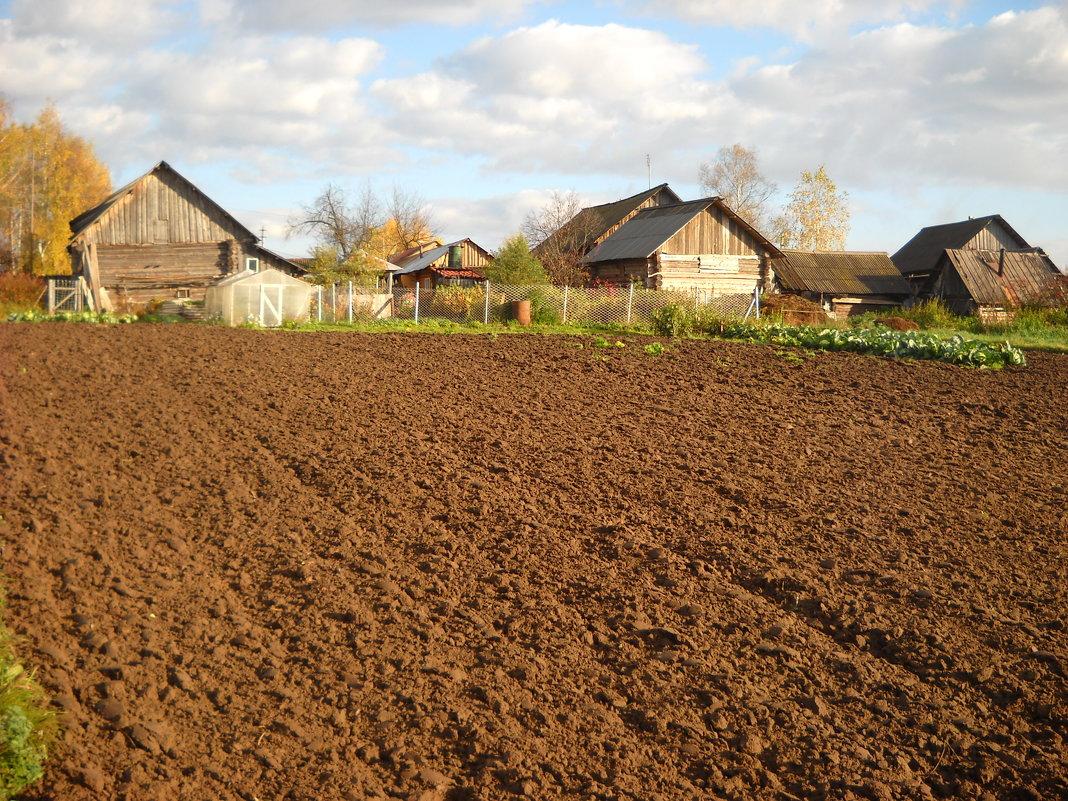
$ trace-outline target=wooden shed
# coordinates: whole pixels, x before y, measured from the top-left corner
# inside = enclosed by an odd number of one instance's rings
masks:
[[[623,283],[639,282],[648,288],[665,289],[704,290],[710,297],[750,293],[756,288],[769,289],[774,282],[774,261],[784,258],[782,252],[728,207],[721,198],[715,197],[682,203],[646,208],[637,213],[584,258],[592,280]]]
[[[925,227],[891,257],[899,270],[911,283],[917,293],[926,285],[942,259],[946,250],[980,250],[1016,252],[1030,251],[1033,247],[1000,216],[996,214],[957,222]]]
[[[492,254],[469,238],[445,244],[432,245],[428,250],[425,246],[395,256],[397,266],[393,273],[394,283],[405,288],[414,288],[417,284],[424,289],[453,285],[470,286],[486,279],[485,268],[493,259]]]
[[[1012,310],[1021,304],[1037,298],[1051,283],[1062,275],[1046,254],[1038,248],[1024,252],[1007,250],[947,249],[943,253],[931,275],[921,291],[922,296],[940,298],[952,312],[963,316],[976,315],[986,319],[1001,319],[1011,317]]]
[[[202,300],[209,284],[221,277],[247,269],[270,267],[292,275],[300,275],[299,267],[259,246],[259,238],[162,160],[154,168],[70,222],[72,234],[68,247],[72,260],[72,274],[84,276],[99,306],[140,307],[152,302],[174,299]]]
[[[796,294],[818,303],[827,311],[840,319],[867,312],[880,312],[892,307],[901,306],[911,295],[909,284],[885,252],[861,252],[784,250],[785,259],[776,263],[776,280],[779,288],[785,293]]]

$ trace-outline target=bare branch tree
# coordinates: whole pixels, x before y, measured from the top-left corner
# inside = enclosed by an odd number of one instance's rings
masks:
[[[575,191],[564,192],[554,191],[544,206],[527,214],[521,226],[521,232],[528,242],[533,243],[532,251],[541,263],[554,284],[576,286],[586,284],[588,273],[580,261],[595,244],[598,221],[592,212],[584,211],[582,202]]]
[[[404,251],[433,238],[434,225],[432,217],[423,198],[419,195],[394,185],[386,207],[387,223],[384,242],[387,252],[379,255],[386,258],[395,253]]]
[[[338,264],[347,262],[368,243],[375,230],[383,224],[377,200],[368,185],[354,206],[350,206],[345,191],[335,184],[328,184],[312,203],[302,207],[301,213],[288,220],[287,235],[310,235],[319,246],[332,249],[336,253]]]
[[[776,185],[766,179],[759,169],[756,150],[746,148],[737,143],[729,147],[724,147],[719,150],[714,161],[700,165],[698,175],[702,193],[722,197],[731,209],[755,228],[761,229],[767,221],[766,205],[777,189]]]

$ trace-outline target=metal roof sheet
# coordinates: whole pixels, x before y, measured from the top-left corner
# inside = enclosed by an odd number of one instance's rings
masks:
[[[650,257],[668,239],[681,230],[684,226],[714,203],[714,199],[707,199],[644,209],[637,214],[589,253],[582,261],[587,263],[591,262]]]
[[[864,296],[869,295],[899,295],[903,298],[911,293],[906,280],[885,252],[842,252],[783,250],[786,260],[776,263],[776,275],[783,288],[794,292],[807,291],[830,295]]]

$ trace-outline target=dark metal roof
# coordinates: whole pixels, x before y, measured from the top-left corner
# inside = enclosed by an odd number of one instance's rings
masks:
[[[582,237],[584,241],[570,243],[564,250],[575,251],[584,251],[593,246],[596,241],[655,196],[663,195],[667,205],[682,203],[681,198],[665,183],[656,186],[632,196],[608,203],[584,208],[567,224],[533,249],[535,256],[543,245],[561,236]]]
[[[973,300],[978,304],[998,306],[1013,305],[1029,300],[1061,273],[1045,253],[1039,250],[1024,252],[956,249],[946,249],[941,265],[943,270],[951,265],[957,272]]]
[[[73,239],[98,220],[111,208],[134,189],[138,184],[154,173],[167,171],[189,186],[194,193],[199,195],[223,217],[230,221],[234,226],[245,234],[245,238],[254,242],[259,242],[258,238],[224,209],[205,195],[191,182],[175,170],[165,161],[160,160],[151,170],[119,189],[99,204],[74,218],[69,223]]]
[[[996,222],[1019,244],[1019,249],[1025,250],[1031,247],[1000,215],[996,214],[953,223],[925,227],[891,257],[902,274],[908,275],[919,272],[929,272],[934,269],[945,250],[962,248],[977,236],[986,227]]]
[[[767,248],[772,257],[781,256],[781,251],[729,208],[719,196],[680,203],[643,209],[590,252],[581,262],[586,263],[651,257],[668,240],[699,215],[715,205],[738,222],[746,231]]]
[[[883,295],[899,295],[903,298],[911,293],[906,280],[885,252],[836,252],[783,250],[786,259],[777,263],[775,269],[777,278],[785,290],[797,292],[806,291],[829,295],[848,296]]]

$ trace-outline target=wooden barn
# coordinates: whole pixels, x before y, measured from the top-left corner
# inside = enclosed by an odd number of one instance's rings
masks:
[[[929,281],[946,250],[978,250],[1020,252],[1032,250],[1032,246],[998,214],[945,224],[925,227],[891,257],[898,269],[911,283],[914,291],[919,292]]]
[[[965,316],[976,315],[984,319],[1005,319],[1010,317],[1014,308],[1036,298],[1056,279],[1062,275],[1046,254],[1038,249],[1026,251],[971,249],[947,249],[942,254],[927,282],[921,289],[921,296],[940,298],[953,313]]]
[[[680,203],[682,199],[665,183],[629,197],[609,203],[584,208],[568,223],[555,232],[532,250],[533,255],[541,259],[552,253],[569,253],[581,258],[606,239],[642,209]]]
[[[485,268],[493,259],[493,255],[469,238],[445,244],[434,242],[401,253],[393,257],[396,268],[392,273],[394,284],[406,288],[414,288],[417,284],[425,290],[442,286],[471,286],[486,279]]]
[[[682,203],[645,208],[637,213],[589,253],[583,261],[589,270],[591,280],[623,283],[638,282],[648,288],[663,289],[704,290],[710,297],[750,293],[757,287],[770,288],[774,281],[774,263],[783,257],[782,252],[729,208],[721,198],[715,197]]]
[[[902,305],[911,295],[909,284],[885,252],[843,252],[784,250],[785,259],[776,264],[776,282],[783,293],[796,294],[818,303],[826,310],[839,319],[868,312],[879,312]]]
[[[217,279],[246,269],[256,270],[262,264],[292,275],[300,275],[299,267],[258,245],[259,238],[162,160],[154,168],[70,222],[72,234],[68,247],[72,260],[72,274],[85,276],[98,308],[109,308],[109,304],[122,308],[142,307],[153,302],[175,299],[202,300],[208,286]]]

